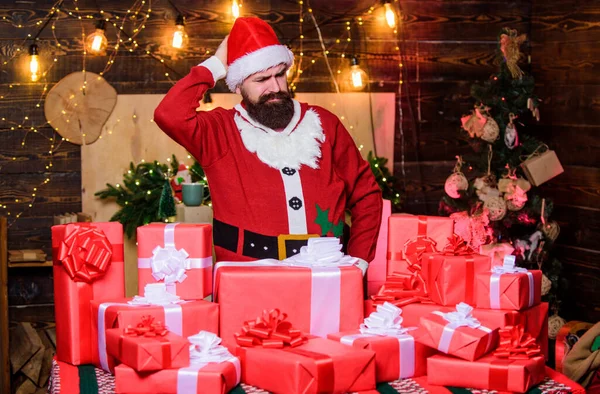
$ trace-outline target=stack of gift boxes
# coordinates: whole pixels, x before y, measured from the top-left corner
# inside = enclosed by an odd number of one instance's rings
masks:
[[[547,304],[540,303],[541,272],[519,270],[508,257],[503,265],[493,267],[489,257],[475,253],[453,234],[453,221],[447,218],[392,215],[389,220],[385,282],[371,300],[364,302],[362,260],[343,255],[337,238],[313,238],[297,255],[282,261],[222,262],[212,265],[211,226],[199,224],[155,223],[137,228],[139,296],[125,299],[122,226],[118,223],[72,223],[52,227],[58,360],[76,365],[92,364],[114,374],[117,393],[226,393],[242,382],[275,393],[368,392],[375,389],[376,383],[427,375],[429,384],[523,392],[543,379],[547,339]],[[212,293],[213,302],[203,300]]]

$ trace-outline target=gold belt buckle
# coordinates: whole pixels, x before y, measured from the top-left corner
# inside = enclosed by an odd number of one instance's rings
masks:
[[[277,236],[278,248],[278,259],[283,260],[287,257],[286,248],[285,242],[289,240],[296,240],[298,241],[307,240],[310,238],[321,237],[317,234],[281,234]]]

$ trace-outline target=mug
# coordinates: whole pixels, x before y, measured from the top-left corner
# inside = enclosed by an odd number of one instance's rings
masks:
[[[187,206],[200,206],[204,199],[204,185],[201,183],[182,183],[182,197],[183,203]]]

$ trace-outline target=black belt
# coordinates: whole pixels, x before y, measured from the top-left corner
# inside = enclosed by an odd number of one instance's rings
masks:
[[[320,235],[312,234],[284,234],[276,236],[265,235],[247,230],[243,230],[243,244],[241,254],[248,257],[259,259],[271,258],[281,260],[299,253],[301,247],[307,245],[309,238],[316,237]],[[238,240],[240,236],[240,228],[220,221],[213,218],[213,238],[215,246],[218,246],[235,253],[238,253]]]

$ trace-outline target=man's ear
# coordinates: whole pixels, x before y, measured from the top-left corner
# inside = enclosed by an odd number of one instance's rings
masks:
[[[240,86],[237,86],[235,91],[237,94],[241,94],[241,91]]]

